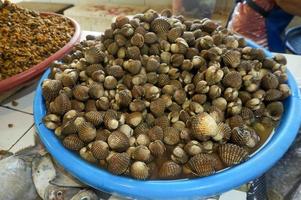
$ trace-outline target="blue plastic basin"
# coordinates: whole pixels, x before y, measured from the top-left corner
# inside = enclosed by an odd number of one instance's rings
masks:
[[[43,76],[36,91],[34,103],[34,118],[37,131],[42,141],[52,156],[69,172],[83,182],[95,188],[112,194],[116,194],[137,199],[198,199],[201,197],[207,197],[221,193],[237,187],[247,182],[260,176],[270,168],[282,157],[294,140],[297,134],[301,120],[301,112],[300,108],[301,104],[299,89],[291,73],[288,71],[288,83],[292,91],[292,95],[285,101],[285,111],[281,120],[280,124],[276,129],[271,139],[265,144],[263,148],[248,160],[243,163],[210,176],[201,178],[157,181],[141,181],[125,177],[113,175],[85,161],[73,152],[66,149],[52,131],[46,128],[42,122],[42,118],[46,115],[46,110],[44,100],[42,96],[41,87],[42,81],[48,77],[50,70],[48,69]],[[249,46],[260,48],[258,45],[248,40]],[[266,51],[267,56],[273,56],[270,52]]]

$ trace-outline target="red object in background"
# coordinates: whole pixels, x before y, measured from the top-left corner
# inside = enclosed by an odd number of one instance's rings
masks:
[[[230,29],[248,38],[265,47],[267,47],[267,35],[266,31],[265,18],[261,15],[255,11],[248,5],[244,2],[245,3],[238,3],[236,6],[232,15],[232,18],[228,26]],[[275,5],[275,1],[273,0],[253,0],[255,3],[266,11],[268,11],[272,9]]]
[[[72,19],[67,17],[71,21],[74,26],[75,30],[75,31],[72,37],[68,43],[63,47],[40,63],[34,66],[23,72],[8,78],[1,81],[0,82],[0,94],[5,92],[22,85],[23,84],[37,77],[44,72],[53,61],[60,59],[71,50],[76,43],[79,42],[81,33],[80,30],[80,26],[76,21]],[[58,14],[52,13],[41,13],[41,15],[58,15],[64,17],[66,17]]]

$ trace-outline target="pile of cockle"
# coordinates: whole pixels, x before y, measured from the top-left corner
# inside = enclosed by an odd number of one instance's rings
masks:
[[[64,17],[56,15],[41,15],[38,13],[20,7],[15,4],[5,0],[2,6],[0,5],[0,81],[20,73],[28,69],[41,62],[64,46],[70,39],[75,31],[72,22],[68,19]]]
[[[90,36],[74,48],[73,52],[65,56],[62,63],[53,63],[49,79],[44,80],[42,87],[43,95],[46,101],[47,111],[44,122],[49,129],[54,129],[57,136],[62,139],[64,146],[79,153],[82,158],[103,168],[114,174],[131,176],[138,179],[172,179],[184,177],[206,176],[224,168],[237,164],[247,159],[249,154],[260,145],[260,138],[256,130],[264,128],[262,124],[253,128],[253,124],[259,120],[267,123],[279,121],[284,109],[281,101],[290,95],[290,90],[287,84],[286,59],[280,55],[268,59],[262,49],[257,49],[246,46],[246,41],[208,19],[189,21],[180,16],[173,16],[169,10],[163,10],[160,15],[151,9],[143,14],[137,14],[131,19],[124,16],[117,17],[115,22],[99,37]]]

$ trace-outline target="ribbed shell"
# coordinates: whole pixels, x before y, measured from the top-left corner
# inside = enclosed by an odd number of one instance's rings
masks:
[[[81,140],[80,139],[77,134],[73,134],[66,136],[63,140],[63,145],[67,148],[71,150],[78,151],[82,148],[84,147],[84,142]]]
[[[50,111],[55,114],[62,115],[63,115],[68,111],[71,109],[71,103],[68,96],[64,93],[61,93],[55,98],[53,102],[50,103]]]
[[[108,129],[113,130],[118,128],[119,123],[117,119],[117,115],[116,111],[112,110],[107,110],[104,115],[103,122],[104,120],[104,124]]]
[[[150,129],[149,129],[147,133],[151,141],[159,140],[163,140],[163,129],[159,126],[155,126],[153,127]]]
[[[100,64],[92,64],[86,67],[88,68],[85,69],[85,73],[89,76],[92,77],[92,74],[97,71],[102,70],[104,69],[102,65]]]
[[[152,31],[159,34],[162,33],[167,33],[169,30],[171,26],[170,25],[166,19],[164,18],[157,18],[153,20],[151,24],[151,30],[154,30]]]
[[[163,139],[164,143],[168,144],[169,145],[174,145],[180,142],[180,134],[178,130],[173,127],[168,127],[165,129],[163,135],[164,133]]]
[[[134,132],[135,136],[139,136],[141,134],[147,134],[149,130],[149,127],[147,123],[143,122],[141,122],[136,128],[135,126]]]
[[[133,47],[128,47],[127,50],[126,54],[128,58],[136,60],[139,60],[141,55],[140,49],[136,46],[131,46]]]
[[[158,117],[163,115],[166,107],[166,104],[164,100],[160,98],[159,98],[155,100],[150,103],[150,110],[154,116]]]
[[[122,152],[126,150],[130,145],[129,143],[129,139],[123,132],[117,131],[113,131],[110,135],[107,140],[110,147],[112,149],[118,152]]]
[[[180,175],[182,171],[182,167],[176,163],[172,161],[167,161],[163,163],[159,170],[158,176],[163,179],[169,179],[176,178]]]
[[[226,52],[223,57],[223,60],[226,65],[235,68],[240,64],[241,55],[240,52],[233,50],[229,50],[231,51]]]
[[[132,37],[130,41],[133,46],[137,46],[141,48],[144,44],[144,39],[143,35],[142,35],[139,33],[135,33]]]
[[[107,74],[111,76],[113,76],[118,79],[123,77],[123,76],[125,73],[122,67],[118,65],[114,65],[112,66],[108,66],[106,69]]]
[[[190,158],[189,162],[188,160],[188,165],[192,171],[198,175],[199,176],[207,176],[214,173],[215,171],[214,167],[213,158],[208,154],[198,154]]]
[[[232,129],[231,140],[233,143],[240,145],[239,146],[252,148],[256,146],[260,139],[259,137],[253,129],[245,127],[234,127],[236,128]]]
[[[160,156],[164,154],[166,150],[166,148],[164,144],[161,140],[155,140],[155,141],[150,143],[149,145],[149,149],[151,153],[155,156]]]
[[[109,154],[109,147],[107,143],[101,140],[96,140],[98,141],[93,142],[91,147],[91,151],[94,157],[100,160],[105,159]]]
[[[219,156],[224,163],[228,166],[235,165],[233,164],[238,164],[246,159],[248,155],[248,153],[245,149],[234,144],[227,143],[227,144],[220,145],[218,148],[218,152]]]
[[[141,180],[147,179],[150,174],[149,173],[149,169],[147,165],[143,162],[139,161],[134,162],[131,166],[130,169],[131,176],[137,179],[143,179]]]
[[[173,27],[175,28],[170,29],[167,34],[168,40],[171,42],[175,42],[175,40],[181,36],[183,32],[182,28],[178,27]]]
[[[230,139],[231,135],[231,129],[229,125],[225,123],[221,122],[218,125],[218,132],[217,134],[213,139],[217,141],[224,142],[228,141]]]
[[[244,123],[242,117],[239,115],[235,115],[230,118],[228,118],[228,122],[229,126],[233,129],[233,128],[242,126]]]
[[[261,82],[261,86],[265,89],[275,89],[277,88],[279,84],[278,77],[271,73],[266,74],[262,79]]]
[[[145,43],[150,44],[155,43],[158,39],[157,35],[155,33],[151,32],[147,32],[144,36],[144,39]]]
[[[126,107],[131,103],[132,99],[132,95],[130,90],[124,89],[126,90],[122,90],[117,93],[115,97],[117,103],[121,106]]]
[[[78,135],[81,140],[85,142],[89,142],[93,140],[96,136],[96,130],[94,126],[89,122],[83,122],[77,126],[78,131]]]
[[[268,101],[275,101],[279,100],[282,96],[282,92],[280,90],[276,89],[270,89],[266,91],[265,100]]]
[[[85,111],[88,112],[93,111],[97,111],[96,102],[96,101],[92,99],[88,99],[85,103]]]
[[[97,83],[93,83],[89,86],[89,90],[88,92],[91,98],[98,99],[104,95],[104,89],[102,84]]]
[[[218,128],[216,121],[207,113],[204,112],[195,116],[191,117],[190,121],[191,125],[192,133],[195,138],[200,139],[204,137],[202,136],[214,136],[217,134]]]
[[[89,87],[81,85],[76,85],[78,86],[75,86],[73,90],[73,94],[74,98],[80,101],[86,101],[89,97]]]
[[[101,50],[96,47],[90,47],[90,48],[86,50],[84,54],[85,58],[88,63],[93,64],[99,63],[103,61],[104,61],[105,55]]]
[[[146,162],[150,160],[151,153],[149,149],[145,146],[141,145],[139,146],[137,146],[131,155],[132,159],[140,161],[144,161]]]
[[[94,111],[90,111],[85,113],[85,117],[87,121],[92,123],[94,126],[98,126],[103,122],[103,118],[105,113],[103,112]]]
[[[127,124],[134,127],[138,126],[142,121],[142,113],[140,112],[133,112],[126,115],[126,124]]]
[[[77,128],[76,125],[75,125],[73,120],[69,121],[68,121],[64,124],[63,124],[61,132],[63,135],[67,135],[76,133],[77,132]]]
[[[95,140],[98,140],[107,141],[108,138],[111,133],[109,130],[105,129],[97,129],[96,134]]]
[[[225,86],[228,87],[236,88],[240,88],[242,83],[242,78],[240,73],[236,71],[232,71],[228,73],[227,73],[224,77],[222,81]]]
[[[108,161],[108,169],[111,173],[119,175],[123,174],[128,168],[130,164],[130,158],[128,154],[126,153],[114,153],[110,158]]]
[[[59,93],[59,92],[62,88],[62,84],[61,81],[57,80],[53,80],[45,79],[47,80],[43,81],[42,88],[42,92],[43,96],[46,100],[47,101],[51,101],[57,97]]]
[[[254,120],[254,114],[252,110],[246,107],[242,107],[241,114],[240,114],[243,120],[251,122]]]
[[[277,102],[273,102],[267,105],[266,110],[266,115],[274,120],[279,120],[281,117],[284,111],[284,107],[282,102],[276,101]]]

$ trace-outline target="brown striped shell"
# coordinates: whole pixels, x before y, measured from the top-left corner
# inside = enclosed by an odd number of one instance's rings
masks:
[[[139,161],[137,161],[133,163],[130,168],[130,172],[132,176],[133,177],[137,179],[141,179],[143,180],[148,178],[150,174],[149,172],[149,168],[146,164],[146,163]]]
[[[175,40],[181,36],[183,32],[182,28],[178,27],[173,27],[175,28],[170,29],[167,34],[168,40],[171,42],[175,42]]]
[[[101,140],[96,140],[96,141],[92,143],[91,150],[92,153],[95,158],[101,160],[106,158],[109,154],[109,147],[107,143]]]
[[[145,162],[149,161],[151,157],[151,153],[149,149],[147,149],[149,148],[143,145],[140,145],[136,147],[134,151],[133,151],[131,155],[132,159],[139,161],[143,161]]]
[[[118,152],[122,152],[126,150],[130,145],[129,143],[129,139],[123,132],[117,131],[113,131],[109,136],[107,140],[110,147],[112,149]]]
[[[218,127],[216,122],[208,113],[204,112],[202,113],[201,113],[192,117],[191,116],[190,122],[191,124],[192,134],[195,138],[200,139],[204,136],[210,136],[214,137],[217,133]]]
[[[76,127],[77,125],[78,134],[79,138],[83,141],[85,142],[89,142],[93,140],[96,136],[96,130],[92,123],[88,122],[84,122],[86,121],[82,122],[78,124],[75,122]]]
[[[150,44],[155,43],[158,39],[157,35],[153,32],[147,32],[144,36],[144,42],[148,44]]]
[[[132,99],[132,95],[130,90],[126,89],[120,91],[116,94],[115,98],[117,103],[118,104],[122,107],[126,107],[131,103]]]
[[[91,163],[96,163],[97,161],[97,160],[93,155],[89,147],[90,145],[90,144],[86,147],[84,147],[80,149],[79,154],[83,159]]]
[[[71,109],[71,103],[69,97],[64,93],[60,93],[54,100],[54,101],[50,103],[50,108],[49,108],[52,113],[60,115],[64,115],[65,113]]]
[[[227,143],[228,144],[223,144],[218,147],[218,154],[222,161],[228,166],[235,165],[233,164],[238,164],[246,159],[248,155],[248,152],[243,148],[238,146],[238,145]]]
[[[61,131],[62,134],[65,135],[73,134],[77,132],[77,128],[75,124],[74,125],[74,120],[70,120],[72,121],[67,121],[67,122],[63,124],[61,128],[62,128]]]
[[[155,156],[161,156],[165,153],[166,149],[165,145],[164,144],[161,140],[156,140],[152,142],[149,145],[149,149],[151,153]]]
[[[158,174],[159,178],[166,179],[172,179],[177,177],[181,174],[182,170],[182,167],[176,163],[172,161],[165,161],[160,168]]]
[[[118,128],[119,124],[118,120],[117,119],[117,115],[116,111],[112,110],[107,110],[104,115],[103,121],[106,128],[111,129],[109,130],[114,130]]]
[[[217,135],[212,138],[216,141],[222,142],[225,142],[229,140],[231,136],[231,129],[229,125],[225,123],[221,122],[218,125],[218,130]]]
[[[229,118],[228,119],[228,123],[231,128],[232,129],[236,127],[239,127],[243,125],[244,123],[244,122],[241,116],[239,115],[235,115]]]
[[[150,110],[154,116],[159,117],[157,116],[162,116],[164,113],[166,107],[166,103],[165,102],[162,98],[159,98],[155,100],[150,103]]]
[[[66,136],[63,140],[63,145],[67,148],[71,150],[78,151],[82,148],[84,147],[84,142],[79,138],[77,134],[73,134]]]
[[[125,73],[122,67],[118,65],[114,65],[112,66],[108,66],[106,69],[106,73],[109,75],[113,76],[118,79],[123,77],[123,76]]]
[[[95,71],[96,72],[100,70],[103,70],[103,66],[100,64],[92,64],[88,66],[87,67],[84,72],[89,76],[92,77],[92,75]]]
[[[142,113],[140,112],[131,112],[133,113],[129,113],[127,114],[125,119],[126,123],[127,124],[134,127],[138,126],[142,121]]]
[[[212,160],[213,160],[209,154],[198,154],[190,158],[189,162],[188,160],[188,165],[191,170],[198,176],[207,176],[213,174],[215,171],[214,166]]]
[[[82,85],[78,85],[74,87],[73,90],[73,94],[74,98],[80,101],[84,101],[88,100],[89,96],[89,87]]]
[[[149,130],[149,125],[146,123],[144,122],[142,122],[137,125],[139,126],[136,126],[134,130],[134,134],[137,136],[141,134],[147,134],[147,133]]]
[[[111,173],[115,174],[120,175],[124,173],[125,173],[128,168],[130,164],[130,158],[128,154],[126,153],[113,153],[113,154],[108,160],[108,169]]]
[[[245,147],[252,148],[256,146],[260,140],[259,136],[258,136],[254,130],[248,127],[242,126],[240,127],[234,127],[236,128],[232,129],[231,140],[233,143],[240,145],[239,146]]]
[[[163,135],[164,133],[163,139],[164,143],[168,144],[169,145],[174,145],[180,142],[180,135],[178,130],[173,127],[167,127],[164,131]]]
[[[91,47],[85,51],[84,54],[85,58],[88,63],[93,64],[99,63],[104,61],[105,55],[99,48],[95,47]]]
[[[171,159],[175,162],[179,164],[185,164],[188,160],[189,159],[188,155],[181,146],[177,145],[179,146],[177,146],[172,150]]]
[[[57,80],[53,80],[47,79],[43,81],[42,87],[42,91],[43,97],[44,97],[46,101],[51,101],[55,99],[58,95],[60,90],[62,89],[62,85],[61,81]]]
[[[154,19],[151,24],[151,30],[156,33],[160,34],[161,33],[167,33],[169,31],[170,27],[171,27],[169,23],[166,19],[167,18],[160,17],[155,19]]]
[[[85,115],[84,115],[87,121],[92,123],[94,126],[98,126],[103,122],[104,114],[106,113],[102,112],[94,111],[88,111],[90,112],[86,112]]]
[[[98,140],[107,141],[108,138],[111,133],[110,131],[106,129],[100,129],[102,128],[98,129],[97,128],[95,140]]]
[[[224,76],[222,81],[225,86],[228,87],[236,88],[240,88],[242,84],[242,78],[240,73],[236,71],[232,71],[228,73]]]
[[[240,63],[241,57],[241,53],[239,51],[233,50],[229,50],[231,51],[226,52],[223,57],[223,60],[226,65],[231,67],[234,68],[238,67],[238,66]]]
[[[282,96],[282,92],[280,90],[276,89],[270,89],[266,91],[265,100],[268,101],[275,101],[280,100],[280,99]]]
[[[279,84],[278,77],[271,73],[267,73],[262,79],[261,82],[261,86],[265,89],[275,89],[277,88]]]

